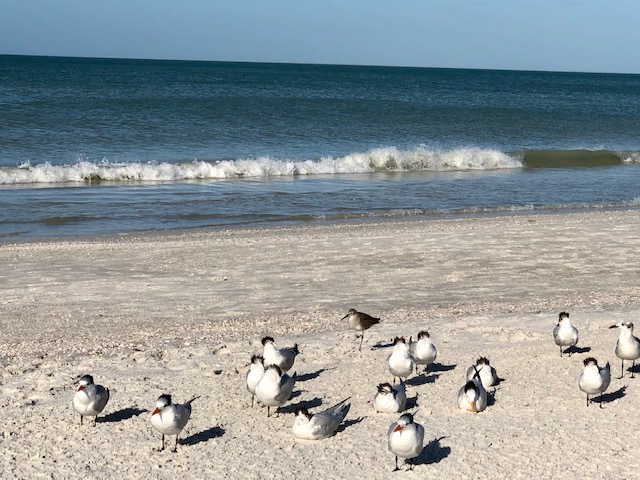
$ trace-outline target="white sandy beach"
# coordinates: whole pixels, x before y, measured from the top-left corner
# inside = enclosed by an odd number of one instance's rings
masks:
[[[622,319],[636,321],[640,312],[640,211],[625,211],[458,219],[136,235],[107,238],[0,244],[0,462],[4,478],[257,478],[390,478],[394,457],[388,452],[386,433],[397,414],[376,414],[370,403],[378,383],[392,381],[386,362],[392,337],[428,329],[439,351],[434,372],[409,380],[408,395],[417,406],[416,420],[425,426],[425,447],[412,472],[394,473],[395,478],[637,478],[635,433],[639,428],[640,377],[619,379],[621,365],[614,352],[618,331],[607,328]],[[300,376],[292,398],[278,417],[267,418],[265,408],[251,408],[243,377],[251,354],[261,352],[260,338],[268,333],[283,347],[298,342],[301,352],[293,369]],[[316,409],[331,405],[350,396],[352,406],[343,429],[331,438],[317,442],[294,440],[291,431],[293,407],[300,404]],[[467,368],[479,355],[488,357],[502,379],[491,406],[477,416],[457,409],[456,398]],[[160,393],[171,393],[177,402],[199,395],[177,451],[157,452],[161,435],[151,428],[149,414]],[[111,399],[95,428],[87,421],[82,427],[71,405],[75,379],[86,372],[111,390]],[[612,380],[604,402],[587,407],[576,382],[588,355],[612,364]],[[576,354],[561,358],[551,333],[560,311],[567,310],[581,334]],[[361,355],[355,335],[341,319],[351,307],[382,318],[382,323],[367,331]]]

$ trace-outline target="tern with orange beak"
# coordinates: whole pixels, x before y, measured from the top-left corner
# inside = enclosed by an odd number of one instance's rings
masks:
[[[103,411],[109,399],[110,394],[108,389],[100,385],[95,385],[92,375],[83,375],[79,381],[79,385],[73,397],[72,403],[75,410],[81,417],[81,425],[83,425],[83,416],[93,416],[95,425],[97,420],[97,416]]]
[[[458,397],[458,405],[460,409],[476,413],[481,412],[485,410],[487,406],[487,391],[483,386],[478,372],[476,368],[474,377],[470,380],[459,390]]]
[[[390,427],[388,431],[388,448],[395,456],[395,467],[393,471],[398,471],[398,457],[402,458],[403,460],[415,458],[420,454],[423,448],[424,434],[424,430],[423,426],[415,422],[412,414],[405,413],[395,422]],[[409,468],[413,470],[413,464]]]
[[[172,403],[171,395],[163,394],[156,400],[155,407],[151,415],[151,423],[154,428],[162,434],[162,443],[160,451],[164,450],[165,446],[165,435],[176,435],[175,445],[173,451],[177,452],[178,437],[186,425],[190,418],[192,410],[191,403],[200,396],[195,397],[184,404],[178,404]]]

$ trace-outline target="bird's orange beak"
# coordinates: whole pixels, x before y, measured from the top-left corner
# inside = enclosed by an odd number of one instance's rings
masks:
[[[86,387],[83,385],[81,385],[79,386],[77,391],[81,391],[85,389]]]
[[[401,431],[403,428],[403,426],[401,425],[397,425],[394,430],[394,432]]]
[[[153,411],[151,415],[152,416],[160,412],[160,410],[157,406]]]
[[[471,411],[472,413],[476,413],[475,402],[476,401],[471,401],[470,403],[471,407]]]

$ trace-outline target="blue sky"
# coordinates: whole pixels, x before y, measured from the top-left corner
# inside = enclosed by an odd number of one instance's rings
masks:
[[[101,2],[62,0],[0,0],[0,53],[73,56],[279,62],[541,70],[640,73],[640,0],[631,0],[321,0],[108,0]]]

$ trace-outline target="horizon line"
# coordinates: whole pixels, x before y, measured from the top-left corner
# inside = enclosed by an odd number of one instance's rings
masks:
[[[386,68],[413,69],[448,70],[489,71],[518,72],[576,74],[607,75],[640,75],[640,73],[624,72],[601,72],[572,70],[518,69],[514,68],[462,67],[425,66],[407,65],[361,64],[337,63],[292,62],[276,61],[221,60],[183,59],[159,58],[129,57],[95,56],[63,55],[29,54],[0,53],[0,57],[26,57],[47,58],[93,60],[114,60],[137,61],[168,62],[203,63],[226,63],[249,64],[282,65],[317,66],[338,67]]]

